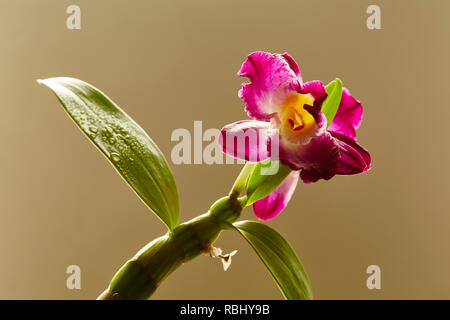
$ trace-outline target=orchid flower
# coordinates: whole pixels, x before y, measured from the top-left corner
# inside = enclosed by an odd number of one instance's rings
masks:
[[[255,52],[249,55],[237,75],[250,78],[250,83],[244,83],[238,94],[245,104],[245,109],[251,120],[243,120],[227,125],[222,130],[218,140],[226,154],[251,162],[260,162],[267,159],[278,160],[293,170],[283,182],[269,195],[253,204],[255,215],[262,220],[269,220],[278,215],[286,206],[295,190],[299,177],[306,183],[316,182],[320,179],[328,180],[337,175],[351,175],[361,173],[370,169],[371,158],[369,152],[356,142],[356,130],[362,121],[362,107],[360,102],[353,97],[347,89],[343,88],[341,100],[336,113],[329,125],[321,108],[328,95],[322,81],[314,81],[303,83],[299,68],[294,59],[289,54],[273,54],[265,52]],[[227,136],[246,136],[250,132],[256,132],[258,139],[252,143],[236,144],[234,138],[230,141]],[[278,159],[274,159],[271,143],[277,143]]]
[[[180,213],[178,189],[172,172],[162,152],[142,128],[100,90],[85,82],[74,78],[58,77],[37,81],[47,86],[55,93],[65,110],[83,133],[107,158],[110,163],[145,204],[166,226],[168,231],[145,246],[118,270],[108,286],[98,299],[148,299],[166,277],[179,267],[203,253],[209,253],[211,257],[220,258],[226,271],[237,249],[227,254],[213,245],[223,231],[230,230],[239,233],[258,255],[286,299],[313,299],[311,284],[300,260],[289,243],[280,233],[263,223],[248,220],[238,221],[244,208],[252,205],[257,217],[263,220],[268,220],[278,215],[291,199],[300,178],[306,183],[329,179],[336,175],[350,175],[368,171],[371,161],[369,153],[356,143],[356,131],[362,119],[362,106],[337,79],[325,87],[320,81],[302,82],[298,66],[288,54],[273,54],[255,51],[243,64],[238,75],[250,78],[250,83],[244,84],[239,92],[251,120],[243,120],[226,126],[218,137],[225,153],[247,161],[235,181],[229,193],[213,203],[207,212],[183,223],[179,223]]]

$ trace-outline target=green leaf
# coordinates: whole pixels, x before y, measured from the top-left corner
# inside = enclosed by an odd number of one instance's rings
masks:
[[[178,224],[179,216],[179,203],[177,187],[172,173],[161,151],[144,130],[102,92],[89,84],[78,79],[62,77],[39,80],[37,81],[47,86],[54,92],[66,111],[79,128],[89,139],[106,157],[123,178],[142,200],[171,230]]]
[[[287,241],[276,231],[265,224],[253,221],[242,221],[233,224],[234,229],[240,233],[254,249],[256,253],[262,261],[281,291],[285,299],[290,300],[309,300],[313,299],[311,286],[307,275],[300,261],[295,252]]]
[[[267,160],[256,164],[249,178],[247,186],[247,205],[251,205],[256,201],[261,199],[265,197],[278,187],[281,183],[288,175],[292,170],[288,167],[283,165],[278,161]]]
[[[330,125],[336,113],[341,100],[342,94],[342,90],[343,86],[340,79],[336,79],[328,84],[326,88],[328,95],[327,99],[323,102],[321,111],[324,113],[327,119],[327,127]]]

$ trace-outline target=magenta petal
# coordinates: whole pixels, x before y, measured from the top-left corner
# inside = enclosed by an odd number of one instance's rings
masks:
[[[300,176],[305,183],[315,182],[320,179],[330,180],[336,173],[339,157],[339,150],[338,145],[334,138],[327,132],[319,136],[312,138],[308,144],[304,145],[291,144],[287,143],[282,139],[280,139],[280,161],[294,170],[302,170]]]
[[[287,97],[298,92],[300,85],[300,81],[296,74],[298,68],[295,63],[292,58],[286,58],[278,54],[272,54],[265,52],[254,52],[248,56],[238,73],[239,76],[247,77],[250,79],[250,83],[243,84],[241,89],[238,94],[241,99],[245,102],[245,109],[250,117],[259,120],[267,120],[271,118],[275,112],[277,112]],[[295,70],[291,69],[292,65]]]
[[[233,157],[243,160],[254,162],[259,162],[269,158],[268,146],[270,122],[251,120],[244,120],[227,125],[221,130],[221,134],[219,136],[219,143],[223,148],[223,152]]]
[[[313,105],[314,109],[319,109],[319,112],[322,104],[325,99],[326,99],[328,95],[326,91],[325,87],[321,81],[318,80],[312,81],[303,84],[298,92],[304,94],[308,94],[308,93],[312,95],[314,99],[314,103]]]
[[[274,191],[264,198],[260,199],[253,204],[253,209],[256,216],[260,219],[266,221],[271,219],[275,217],[286,207],[292,196],[295,190],[298,181],[299,175],[298,171],[292,171],[278,187]]]
[[[302,78],[301,75],[300,70],[296,62],[288,53],[285,53],[281,55],[287,62],[289,65],[289,66],[295,74],[299,80],[301,82],[302,82]]]
[[[354,140],[344,135],[334,132],[330,132],[331,134],[336,140],[339,146],[339,151],[340,157],[337,169],[336,174],[345,175],[351,175],[369,171],[371,163],[371,158],[370,153],[361,146]]]
[[[341,101],[335,116],[328,128],[328,130],[336,132],[346,136],[355,140],[356,136],[356,132],[355,131],[359,126],[362,120],[363,110],[360,102],[353,97],[348,90],[344,88],[342,94]]]
[[[322,103],[324,102],[328,95],[324,86],[321,81],[316,80],[303,84],[301,90],[300,88],[300,93],[305,94],[310,94],[313,96],[314,100],[313,106],[304,105],[304,107],[314,118],[319,128],[326,128],[327,121],[325,115],[321,111]]]

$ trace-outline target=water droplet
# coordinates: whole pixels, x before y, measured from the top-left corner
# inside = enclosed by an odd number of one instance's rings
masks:
[[[112,153],[111,156],[112,161],[117,163],[118,162],[120,161],[120,158],[118,154],[114,153]]]
[[[90,128],[89,126],[89,130],[93,133],[97,133],[98,131],[99,130],[95,127],[91,126]]]
[[[95,139],[97,136],[97,134],[93,133],[92,133],[88,135],[92,138],[90,139]]]
[[[111,138],[110,140],[109,138],[109,143],[111,144],[115,144],[116,140],[115,142],[115,139]]]

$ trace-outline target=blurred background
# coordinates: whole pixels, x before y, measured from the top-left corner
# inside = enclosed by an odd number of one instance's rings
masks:
[[[316,299],[450,299],[450,208],[448,200],[450,152],[448,148],[450,25],[448,17],[450,2],[443,0],[356,1],[352,0],[280,1],[192,0],[186,1],[52,0],[0,0],[0,136],[1,140],[0,225],[0,299],[93,299],[105,289],[118,268],[148,242],[166,232],[163,224],[150,212],[101,155],[73,124],[49,89],[36,83],[36,79],[57,76],[69,76],[82,79],[101,89],[139,123],[158,144],[168,159],[179,186],[182,222],[205,212],[214,201],[227,193],[241,165],[174,165],[170,160],[172,130],[179,128],[193,129],[194,120],[203,120],[203,129],[216,128],[247,117],[237,93],[243,80],[235,75],[248,53],[258,50],[291,54],[299,64],[305,81],[319,79],[326,83],[338,77],[364,105],[364,118],[357,140],[372,153],[373,170],[361,176],[335,177],[331,181],[299,186],[290,204],[280,216],[269,223],[290,241],[308,271]],[[280,292],[255,254],[240,236],[229,231],[223,234],[215,245],[227,251],[238,250],[229,271],[223,272],[220,261],[202,256],[181,267],[164,282],[153,297],[157,299],[281,299]],[[372,4],[380,5],[382,30],[370,30],[366,27],[367,7]],[[71,3],[81,7],[81,30],[68,30],[66,9]],[[81,266],[81,290],[68,290],[66,268],[73,264]],[[374,264],[381,267],[381,290],[368,290],[366,268]],[[247,209],[242,218],[254,219],[251,209]]]

